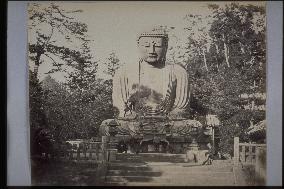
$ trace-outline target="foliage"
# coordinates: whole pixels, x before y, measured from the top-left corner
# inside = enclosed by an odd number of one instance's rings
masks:
[[[46,77],[42,83],[44,91],[44,106],[45,114],[47,118],[47,123],[51,132],[52,132],[56,141],[79,138],[90,138],[97,135],[98,127],[103,120],[113,117],[111,95],[112,88],[111,87],[111,83],[108,81],[98,80],[91,86],[92,90],[75,90],[70,92],[65,85],[58,83],[50,77]]]
[[[46,120],[44,115],[43,108],[42,88],[38,80],[33,73],[34,72],[29,71],[29,76],[30,74],[29,81],[29,93],[30,101],[29,99],[30,113],[30,118],[31,128],[37,129],[46,125]]]
[[[87,45],[89,41],[86,34],[87,30],[87,25],[74,19],[74,14],[82,11],[80,10],[66,11],[59,6],[53,3],[42,5],[44,4],[31,3],[28,10],[29,16],[29,21],[28,25],[29,29],[29,57],[31,62],[34,62],[34,73],[37,78],[38,68],[42,63],[46,63],[48,58],[52,63],[55,68],[51,69],[48,73],[53,73],[62,70],[64,65],[75,66],[79,67],[84,65],[86,61],[90,64],[90,56]],[[79,47],[75,46],[79,43]]]
[[[108,93],[108,90],[104,91],[100,91],[101,95],[94,92],[98,87],[108,89],[109,83],[100,82],[96,81],[97,63],[93,61],[93,57],[90,52],[89,41],[87,34],[87,24],[75,20],[75,13],[82,12],[81,10],[74,10],[68,11],[61,8],[57,5],[53,3],[43,4],[32,3],[29,7],[29,47],[30,65],[33,61],[36,64],[33,71],[30,70],[30,113],[32,150],[39,153],[45,151],[55,150],[62,141],[71,138],[84,138],[96,135],[96,127],[104,116],[108,116],[107,113],[98,119],[98,115],[108,108],[109,99],[102,100],[100,97]],[[53,68],[45,74],[50,74],[41,82],[39,82],[38,75],[38,66],[43,63],[48,63],[48,58],[56,68]],[[67,72],[66,67],[70,70],[67,75],[67,82],[63,84],[55,81],[49,75],[55,72]],[[49,134],[43,135],[39,133],[47,133]],[[42,140],[47,142],[38,142]],[[43,146],[49,146],[49,149]],[[35,36],[35,40],[31,38]]]
[[[113,77],[115,73],[115,72],[121,65],[119,60],[116,54],[114,53],[116,52],[111,52],[113,53],[110,53],[108,60],[106,64],[107,66],[107,71],[106,69],[105,73]]]
[[[39,154],[45,150],[48,145],[50,141],[48,139],[47,135],[42,132],[47,125],[46,122],[46,118],[43,109],[42,87],[40,85],[38,80],[32,72],[30,70],[29,87],[30,97],[29,102],[30,106],[30,119],[31,147],[31,153],[32,155]]]
[[[250,5],[248,6],[232,3],[221,7],[213,4],[209,6],[213,13],[211,16],[193,15],[186,15],[185,19],[189,24],[185,29],[188,33],[188,45],[186,48],[191,55],[188,55],[187,69],[193,90],[192,93],[194,107],[189,109],[197,117],[201,115],[212,114],[217,114],[222,123],[220,130],[221,134],[221,151],[232,153],[233,136],[237,136],[244,137],[240,140],[248,140],[245,137],[245,129],[249,127],[249,120],[259,121],[265,119],[264,113],[260,111],[249,111],[242,108],[243,99],[240,98],[240,94],[249,94],[257,92],[265,92],[265,78],[266,80],[265,67],[266,60],[265,57],[265,24],[264,8]],[[206,27],[204,23],[208,24]]]

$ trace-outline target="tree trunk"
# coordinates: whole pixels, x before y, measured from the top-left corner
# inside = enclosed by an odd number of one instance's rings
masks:
[[[205,54],[205,51],[202,47],[202,50],[204,62],[205,67],[208,72],[208,68]]]
[[[244,49],[243,44],[240,42],[239,43],[242,54],[246,53],[244,51]]]
[[[253,88],[256,88],[257,87],[256,82],[254,79],[253,84]]]
[[[219,66],[217,57],[215,55],[216,65],[217,70],[219,73]]]
[[[224,43],[224,50],[226,63],[229,68],[230,66],[228,54],[228,49],[226,43]]]
[[[215,46],[217,54],[219,54],[219,48],[217,44],[215,44]]]
[[[35,78],[39,77],[38,76],[38,71],[40,62],[40,58],[41,54],[39,53],[38,52],[35,60],[34,73]]]
[[[227,54],[229,54],[229,50],[225,41],[225,38],[223,33],[224,50],[225,58],[227,66],[230,67],[229,59],[229,55]]]

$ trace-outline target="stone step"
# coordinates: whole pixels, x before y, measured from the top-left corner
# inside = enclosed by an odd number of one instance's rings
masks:
[[[195,179],[194,180],[194,181],[187,180],[187,182],[153,182],[155,181],[147,182],[108,182],[103,185],[108,186],[234,186],[235,184],[233,180],[232,179],[224,181],[217,180],[205,181],[203,180],[199,181]]]
[[[120,157],[137,157],[141,158],[154,157],[162,157],[166,158],[166,157],[170,158],[175,157],[182,157],[186,155],[184,154],[169,154],[163,153],[165,154],[161,153],[147,153],[131,154],[126,154],[118,153],[117,156]]]
[[[123,162],[142,162],[146,161],[159,162],[171,162],[176,163],[181,162],[185,162],[186,158],[185,154],[168,154],[150,153],[144,153],[142,154],[117,154],[117,160]]]
[[[224,170],[212,171],[200,170],[196,171],[182,170],[172,170],[167,172],[165,171],[161,171],[155,170],[157,171],[149,170],[145,171],[145,170],[134,171],[130,170],[108,170],[108,176],[151,176],[155,177],[162,176],[179,176],[195,174],[225,174],[223,173],[228,174],[232,173],[232,170]]]
[[[232,173],[222,172],[224,173],[213,173],[215,174],[203,172],[201,173],[196,173],[180,175],[178,177],[168,176],[155,177],[151,176],[107,176],[106,179],[108,184],[113,183],[117,183],[117,185],[175,185],[179,186],[196,185],[202,186],[203,185],[234,185],[234,178]]]
[[[129,164],[123,163],[114,163],[110,164],[108,169],[111,170],[135,171],[163,171],[168,172],[166,171],[185,172],[204,171],[217,172],[226,171],[232,171],[232,166],[230,165],[209,165],[189,164],[183,163],[179,164],[175,164],[159,162],[149,162],[145,164],[143,163],[142,163],[138,165],[134,163]]]
[[[150,176],[157,177],[162,175],[162,173],[158,171],[157,172],[149,170],[135,170],[137,171],[129,170],[108,170],[108,176]]]
[[[131,153],[117,153],[117,156],[120,157],[178,157],[185,156],[185,154],[179,154],[163,153],[141,153],[137,154]]]

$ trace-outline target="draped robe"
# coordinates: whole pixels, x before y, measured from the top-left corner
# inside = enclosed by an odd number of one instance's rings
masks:
[[[112,96],[113,100],[113,105],[119,112],[119,117],[124,117],[126,104],[133,101],[134,107],[134,112],[139,113],[152,113],[159,115],[170,113],[170,112],[178,114],[184,110],[188,103],[190,95],[188,79],[187,73],[185,69],[179,65],[176,64],[168,65],[162,68],[157,68],[145,62],[140,62],[140,68],[135,64],[123,67],[116,72],[113,79],[113,92]],[[133,112],[128,111],[126,115],[127,115]]]
[[[113,100],[113,105],[118,111],[118,122],[119,126],[117,128],[118,134],[123,135],[129,135],[134,136],[140,133],[139,126],[140,122],[134,118],[134,119],[125,120],[124,117],[132,114],[145,115],[154,115],[158,116],[171,115],[178,115],[175,117],[180,117],[188,104],[190,95],[187,71],[182,66],[175,64],[169,64],[162,68],[153,67],[153,66],[145,62],[141,62],[139,65],[135,64],[131,64],[123,67],[117,70],[113,78],[113,92],[112,96]],[[184,120],[171,120],[167,123],[162,121],[155,123],[159,133],[165,133],[165,125],[170,125],[170,130],[172,135],[189,135],[191,131],[191,126],[200,127],[201,123],[195,120],[182,119]],[[100,129],[100,133],[103,135],[109,135],[106,122],[102,122]],[[130,102],[134,103],[132,111],[127,111],[126,106]]]

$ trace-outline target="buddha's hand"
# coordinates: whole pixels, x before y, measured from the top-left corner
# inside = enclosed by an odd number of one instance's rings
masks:
[[[120,117],[119,119],[121,119],[124,120],[122,119],[128,120],[132,120],[137,118],[137,113],[133,112],[132,113],[132,114],[125,115],[124,117]]]

